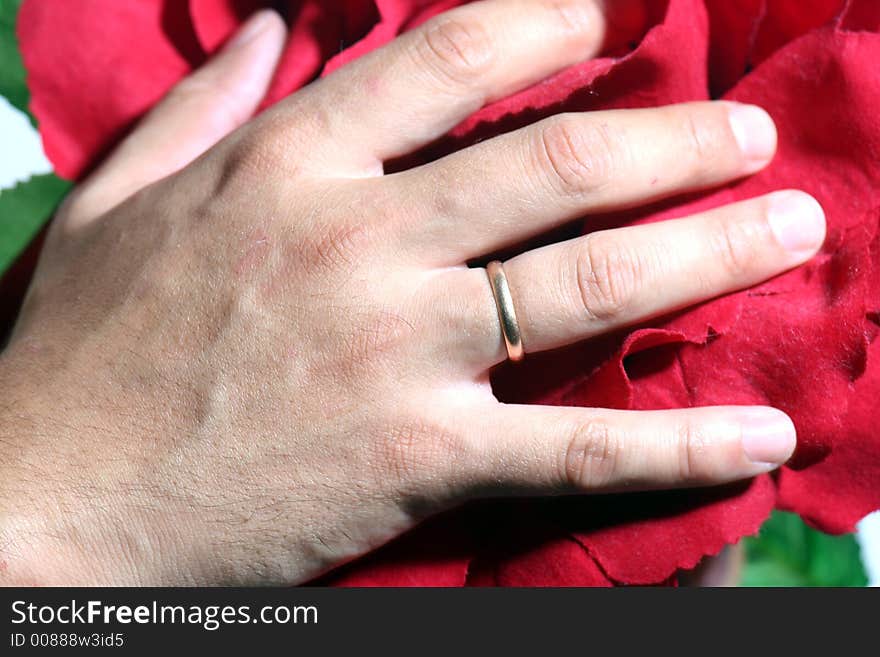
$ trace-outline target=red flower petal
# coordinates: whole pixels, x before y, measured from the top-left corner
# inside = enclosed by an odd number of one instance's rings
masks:
[[[847,412],[840,417],[840,426],[833,436],[834,442],[830,455],[822,462],[812,467],[797,471],[787,469],[782,472],[779,484],[780,508],[798,513],[814,526],[831,533],[844,533],[853,531],[856,523],[869,513],[880,507],[880,492],[878,488],[878,471],[880,467],[880,439],[876,430],[877,400],[880,396],[880,367],[874,366],[855,385],[855,392],[849,395]],[[869,352],[874,363],[880,362],[880,341],[874,341]]]
[[[467,585],[485,587],[554,586],[608,587],[614,585],[582,545],[568,536],[540,536],[543,540],[534,542],[528,549],[511,559],[499,554],[472,562],[468,572]]]
[[[784,469],[780,481],[780,507],[799,513],[813,525],[832,533],[850,532],[861,518],[880,507],[880,476],[880,434],[875,430],[880,396],[880,342],[877,338],[880,325],[880,218],[880,212],[872,212],[859,237],[849,249],[858,251],[840,265],[847,267],[844,276],[858,276],[865,286],[864,304],[853,303],[856,315],[863,310],[865,318],[863,328],[865,339],[873,341],[855,363],[856,372],[840,396],[835,399],[834,392],[824,391],[823,404],[815,409],[805,409],[805,421],[814,425],[821,419],[814,416],[830,412],[833,424],[822,427],[830,453],[827,458],[812,467],[796,470]],[[858,331],[857,319],[853,318],[852,332]],[[870,276],[860,275],[870,269]]]
[[[153,0],[119,2],[115,0],[26,0],[19,11],[18,32],[32,98],[30,106],[39,123],[45,149],[58,174],[67,179],[77,179],[92,165],[153,105],[180,79],[187,74],[202,55],[188,26],[188,16],[180,11],[182,4]]]
[[[577,534],[578,539],[596,559],[606,574],[617,582],[631,584],[649,584],[663,581],[677,570],[694,568],[704,556],[717,554],[727,545],[738,541],[742,536],[756,534],[774,507],[776,492],[770,477],[764,475],[745,485],[702,492],[697,496],[680,491],[651,495],[634,495],[620,501],[620,506],[607,508],[608,525]],[[593,505],[601,504],[603,500],[595,499]]]
[[[880,29],[880,4],[873,0],[848,0],[846,8],[842,13],[840,28],[848,30],[860,30],[876,32]]]
[[[341,50],[362,39],[378,21],[379,17],[374,0],[288,0],[282,5],[286,10],[290,33],[288,45],[281,59],[275,79],[267,95],[267,104],[272,104],[313,80],[320,74],[328,60]],[[193,24],[201,42],[207,52],[212,52],[225,42],[244,20],[257,9],[273,5],[265,0],[189,0]]]
[[[710,52],[710,73],[712,97],[718,97],[730,89],[746,74],[750,66],[750,56],[760,25],[761,19],[766,11],[766,0],[705,0],[709,14],[712,38]]]
[[[826,24],[839,15],[846,4],[844,0],[801,0],[795,3],[788,0],[765,0],[760,28],[756,36],[750,60],[751,65],[757,65],[784,45],[811,30]]]

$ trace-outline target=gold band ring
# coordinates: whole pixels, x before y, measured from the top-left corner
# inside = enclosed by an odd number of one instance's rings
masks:
[[[497,309],[501,331],[509,359],[515,362],[521,361],[525,355],[522,338],[508,281],[502,263],[498,261],[491,261],[486,267],[487,273]]]

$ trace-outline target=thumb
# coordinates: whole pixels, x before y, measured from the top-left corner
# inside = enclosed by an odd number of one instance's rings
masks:
[[[176,85],[109,157],[76,191],[69,201],[65,219],[71,224],[81,225],[98,217],[142,188],[184,167],[252,117],[267,91],[285,43],[286,28],[280,16],[275,11],[265,10],[253,15],[219,53],[211,58],[209,62]]]

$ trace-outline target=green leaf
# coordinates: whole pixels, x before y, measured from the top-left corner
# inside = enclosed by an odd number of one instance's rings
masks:
[[[52,214],[61,200],[70,188],[70,183],[62,180],[51,174],[36,176],[12,188],[0,191],[0,276],[6,270],[36,235]]]
[[[809,527],[797,515],[775,511],[756,537],[745,539],[746,561],[742,581],[742,586],[768,586],[861,587],[867,585],[867,577],[862,564],[858,543],[852,535],[830,536]]]
[[[37,234],[71,186],[50,173],[34,177],[10,189],[0,190],[0,276]],[[6,98],[12,106],[24,112],[35,126],[35,120],[28,110],[29,94],[26,83],[26,76],[15,31],[16,19],[23,0],[0,0],[0,95]]]
[[[33,123],[34,119],[28,110],[29,95],[26,83],[26,75],[22,60],[20,55],[15,31],[16,19],[22,0],[0,0],[0,95],[4,96],[13,106],[26,113]]]

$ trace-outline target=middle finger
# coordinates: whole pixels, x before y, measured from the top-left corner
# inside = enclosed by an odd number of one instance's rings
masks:
[[[697,102],[650,109],[609,111],[558,115],[522,129],[479,144],[422,167],[386,177],[380,184],[390,186],[393,196],[402,199],[412,223],[403,238],[403,251],[411,253],[423,264],[454,265],[519,242],[584,214],[622,209],[677,193],[716,185],[755,172],[766,165],[775,153],[777,137],[772,118],[759,107],[727,102]]]

